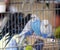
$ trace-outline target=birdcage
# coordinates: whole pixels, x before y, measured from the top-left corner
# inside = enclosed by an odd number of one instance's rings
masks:
[[[6,5],[6,11],[2,12],[1,10],[0,15],[0,50],[60,50],[60,41],[59,36],[60,38],[59,34],[60,36],[59,32],[60,34],[59,30],[60,32],[60,1],[58,0],[5,0],[4,2]],[[0,9],[4,10],[1,8],[0,8]],[[2,0],[1,1],[2,3]]]

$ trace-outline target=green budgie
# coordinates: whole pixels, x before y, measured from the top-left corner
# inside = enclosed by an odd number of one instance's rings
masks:
[[[33,50],[33,47],[29,45],[27,45],[25,49],[26,50]]]
[[[56,29],[54,33],[55,37],[59,39],[60,37],[60,26],[57,28]]]

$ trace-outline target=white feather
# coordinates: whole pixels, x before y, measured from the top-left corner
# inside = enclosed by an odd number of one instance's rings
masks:
[[[48,20],[42,20],[40,28],[41,32],[41,33],[48,34],[48,36],[52,34],[52,27]]]

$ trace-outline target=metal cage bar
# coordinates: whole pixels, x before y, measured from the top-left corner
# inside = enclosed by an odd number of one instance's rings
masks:
[[[14,0],[13,1],[12,3],[12,0],[11,0],[9,4],[10,4],[9,8],[10,8],[9,11],[2,13],[0,13],[0,20],[2,20],[3,21],[6,16],[7,18],[6,20],[5,18],[4,24],[2,21],[3,24],[2,25],[1,27],[0,25],[0,30],[2,29],[1,28],[3,25],[4,29],[3,27],[2,30],[3,31],[0,31],[0,42],[1,45],[0,50],[10,50],[8,49],[15,50],[30,50],[28,48],[30,47],[31,50],[59,50],[60,48],[59,49],[60,44],[59,46],[59,41],[60,40],[56,39],[55,35],[54,38],[43,38],[39,36],[37,36],[34,34],[35,33],[34,31],[31,32],[34,32],[34,33],[31,34],[33,35],[30,36],[24,35],[20,37],[21,36],[19,36],[22,31],[24,31],[23,34],[26,30],[27,32],[27,29],[24,30],[25,27],[28,22],[33,18],[35,21],[37,19],[34,19],[34,17],[30,17],[33,15],[31,14],[36,14],[37,16],[38,17],[39,17],[41,21],[39,22],[42,22],[42,20],[48,19],[48,20],[51,24],[52,25],[53,24],[55,26],[52,27],[53,29],[51,33],[54,35],[53,33],[56,31],[56,16],[58,15],[59,17],[59,12],[57,11],[60,11],[60,7],[58,7],[56,9],[55,5],[58,6],[58,5],[60,2],[58,2],[54,0],[48,1],[50,0],[43,0],[45,1],[42,0],[38,2],[36,1],[32,3],[28,2],[25,1],[27,0],[23,0],[22,2]],[[27,26],[28,29],[30,25],[31,25],[33,24],[29,24],[29,26]],[[6,23],[5,25],[5,21],[7,21]],[[48,30],[50,31],[50,27]],[[10,7],[11,5],[13,7]],[[31,22],[33,22],[32,20]],[[29,31],[28,33],[30,33]],[[51,6],[53,7],[50,7]],[[55,19],[52,19],[53,18]],[[26,36],[28,37],[25,37]]]

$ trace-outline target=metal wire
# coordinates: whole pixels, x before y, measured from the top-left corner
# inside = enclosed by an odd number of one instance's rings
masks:
[[[7,40],[8,39],[9,40],[6,45],[9,43],[10,40],[11,40],[14,35],[16,35],[21,32],[19,32],[19,28],[20,30],[23,30],[24,27],[22,27],[26,25],[26,23],[25,23],[25,18],[23,17],[24,18],[24,21],[22,21],[22,19],[21,19],[21,22],[19,22],[19,19],[14,18],[14,23],[12,22],[13,18],[12,18],[13,17],[13,14],[14,14],[14,17],[18,17],[20,13],[20,11],[16,12],[12,14],[11,12],[8,11],[8,12],[1,13],[0,17],[1,16],[0,19],[4,18],[5,15],[8,15],[8,17],[10,17],[11,20],[10,22],[12,23],[10,25],[8,21],[7,28],[6,28],[6,26],[5,27],[6,29],[3,30],[4,32],[3,33],[0,33],[0,39],[2,39],[5,36],[5,33],[7,33],[6,30],[9,32],[12,32],[6,36],[7,37],[9,36],[9,38],[6,39],[5,37],[5,40]],[[9,3],[10,5],[15,5],[16,6],[16,5],[20,5],[21,4],[21,5],[24,5],[22,7],[18,6],[18,11],[21,8],[23,9],[21,10],[23,13],[28,13],[31,12],[31,15],[33,13],[37,14],[42,11],[43,12],[43,15],[42,15],[43,17],[42,18],[45,19],[45,11],[48,11],[49,15],[48,15],[48,20],[50,20],[51,21],[51,17],[50,16],[51,14],[49,13],[49,11],[55,11],[55,10],[60,10],[60,8],[55,8],[53,9],[52,7],[51,9],[48,8],[48,9],[45,9],[45,5],[46,3],[49,3],[49,4],[56,4],[57,2],[56,1],[53,1],[51,0],[51,1],[44,1],[43,2],[41,1],[39,2],[39,4],[44,4],[42,5],[42,9],[38,9],[39,7],[37,5],[36,2],[31,4],[31,3],[24,3],[24,2],[19,2],[17,1],[16,3],[15,0],[14,0],[14,2]],[[50,47],[52,50],[58,50],[54,48],[59,48],[58,43],[56,40],[55,42],[48,43],[46,39],[46,43],[44,43],[45,44],[47,45],[43,47],[43,50],[50,50]],[[18,47],[20,49],[20,47],[23,47],[23,48],[26,47],[28,44],[24,46],[25,45],[13,46],[13,47],[7,47],[7,48],[15,48]],[[31,10],[32,8],[31,7],[35,8],[33,7],[34,4],[36,4],[35,6],[36,6],[36,9]],[[0,49],[4,50],[4,49],[6,49],[6,47],[3,47],[3,42],[2,42],[2,46],[3,48],[0,48]],[[28,4],[27,9],[24,9],[25,4]],[[43,43],[34,44],[36,46],[36,45],[40,45],[43,44]],[[8,29],[8,30],[7,30],[7,28],[9,28],[10,27],[11,29],[13,29],[12,31]],[[31,40],[30,39],[31,43],[33,43],[33,41],[32,41],[32,37]],[[33,47],[33,45],[32,44],[29,44],[31,46]],[[15,34],[13,33],[13,30],[15,31]],[[54,18],[54,21],[56,20],[56,18]],[[54,22],[54,25],[57,24]],[[21,25],[21,29],[19,25]],[[51,27],[55,29],[55,27]],[[20,38],[20,37],[16,37],[16,38]],[[55,14],[53,14],[54,16],[55,17]],[[16,13],[17,13],[17,16],[16,16]],[[28,21],[28,18],[27,18],[27,21]],[[36,40],[36,37],[35,37],[35,40]],[[18,25],[16,25],[18,23]],[[16,27],[18,28],[16,29]],[[25,29],[24,31],[26,31]],[[5,15],[2,14],[5,14]],[[23,23],[23,26],[22,23]],[[20,40],[20,39],[17,39]],[[39,16],[37,15],[37,16]],[[14,25],[14,24],[16,24]],[[28,27],[30,27],[28,26]],[[17,32],[16,31],[17,30]],[[52,33],[54,33],[52,32]],[[3,36],[1,37],[1,36]],[[35,12],[36,12],[36,13]],[[52,21],[53,22],[53,21]],[[15,30],[14,29],[15,29]],[[55,31],[55,30],[54,30]],[[11,39],[10,39],[11,38]],[[5,42],[6,43],[6,42]],[[13,49],[12,50],[13,50]],[[37,50],[38,50],[38,49]]]

